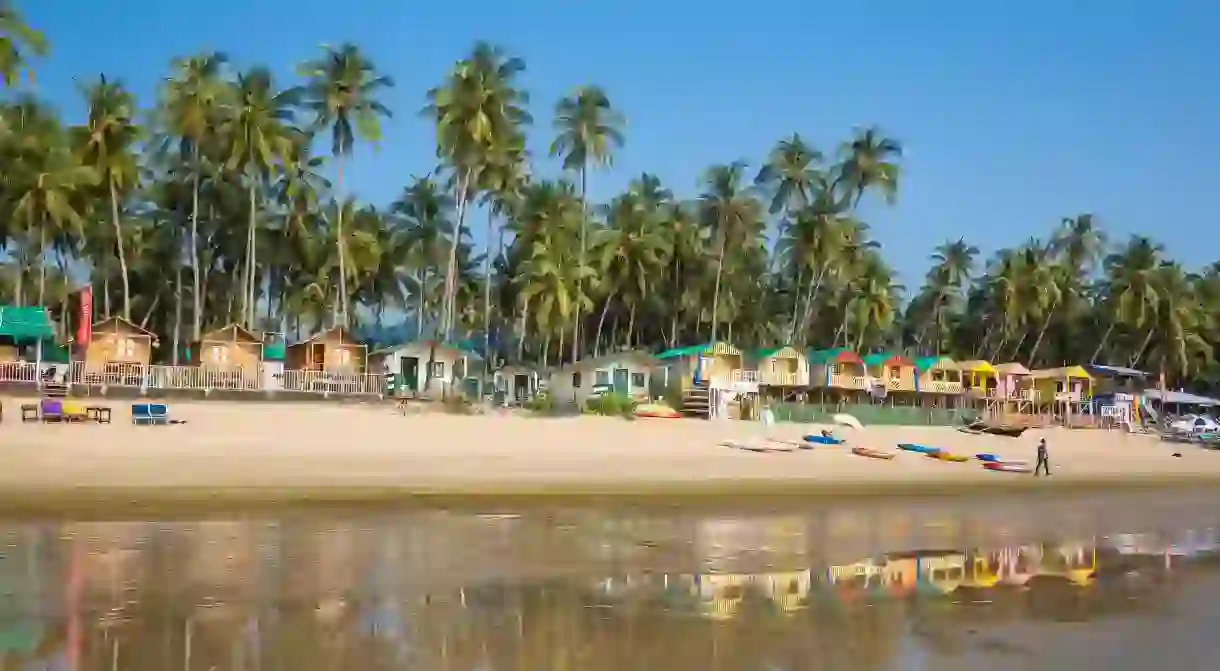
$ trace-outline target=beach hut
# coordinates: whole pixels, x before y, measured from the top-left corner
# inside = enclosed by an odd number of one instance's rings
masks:
[[[448,395],[456,385],[468,391],[473,388],[477,394],[478,382],[481,378],[483,357],[477,353],[464,348],[456,343],[447,343],[436,340],[418,340],[375,350],[368,355],[369,370],[375,374],[385,375],[392,385],[391,394],[397,396]],[[463,383],[473,378],[473,383]]]
[[[543,375],[535,367],[525,364],[512,364],[503,366],[493,374],[493,384],[498,401],[504,405],[524,403],[533,399],[537,396],[543,381]]]
[[[217,383],[208,385],[219,388],[257,388],[261,379],[260,368],[263,358],[263,337],[237,324],[231,324],[222,328],[204,333],[191,350],[189,362],[202,368],[209,380]]]
[[[669,349],[656,355],[657,364],[654,376],[659,372],[666,385],[679,385],[683,398],[683,412],[696,416],[717,417],[737,416],[743,418],[750,417],[759,391],[759,372],[746,367],[742,351],[727,343],[718,341],[702,344]]]
[[[849,392],[863,392],[868,389],[866,365],[858,354],[845,348],[814,349],[807,354],[810,367],[810,386]]]
[[[994,370],[997,376],[998,382],[997,386],[998,392],[1004,399],[1024,401],[1033,401],[1033,386],[1030,370],[1020,363],[1015,362],[994,365]]]
[[[650,378],[657,362],[656,358],[642,350],[613,353],[584,359],[557,367],[550,372],[548,386],[552,399],[558,403],[570,403],[583,407],[590,397],[607,393],[612,393],[631,396],[642,400],[647,398],[650,384]]]
[[[765,388],[775,388],[782,394],[783,388],[804,387],[809,386],[809,366],[807,358],[798,349],[790,346],[764,348],[755,352],[760,385]]]
[[[1051,401],[1060,402],[1079,403],[1087,400],[1091,394],[1091,376],[1082,366],[1067,366],[1057,368],[1033,370],[1029,373],[1040,403],[1046,403]]]
[[[958,362],[958,367],[963,375],[963,385],[965,392],[972,397],[983,398],[992,398],[998,396],[998,375],[991,363],[983,360],[969,360]]]
[[[367,346],[354,339],[346,327],[336,326],[316,334],[307,340],[290,345],[285,348],[285,369],[292,370],[352,375],[365,373],[367,365]]]
[[[151,351],[157,340],[155,334],[121,317],[117,316],[92,324],[90,341],[85,345],[82,355],[85,382],[92,384],[107,384],[125,386],[143,386],[145,379],[145,371],[151,360]]]
[[[948,357],[940,356],[920,357],[914,361],[916,372],[916,391],[921,394],[935,397],[956,396],[963,393],[962,375],[957,363]]]
[[[887,393],[893,393],[914,395],[916,388],[916,368],[914,362],[908,358],[898,354],[886,352],[869,354],[862,357],[868,375],[886,388]]]

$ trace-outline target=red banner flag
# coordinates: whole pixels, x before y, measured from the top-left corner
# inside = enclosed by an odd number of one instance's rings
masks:
[[[90,285],[80,291],[80,299],[77,330],[75,340],[77,344],[86,345],[91,341],[92,330],[92,289]]]

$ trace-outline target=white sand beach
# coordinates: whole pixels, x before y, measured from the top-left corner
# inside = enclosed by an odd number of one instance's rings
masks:
[[[957,484],[1049,486],[1090,483],[1145,483],[1183,479],[1220,480],[1220,454],[1189,445],[1165,444],[1151,437],[1096,430],[1033,429],[1019,439],[970,435],[945,427],[867,427],[861,431],[835,429],[853,444],[892,450],[899,441],[921,443],[968,455],[986,451],[1033,463],[1038,437],[1048,438],[1053,474],[1049,479],[983,470],[978,462],[945,463],[907,452],[888,462],[851,455],[847,447],[831,446],[785,453],[756,453],[720,446],[725,438],[747,440],[768,435],[762,424],[730,421],[644,419],[636,421],[598,417],[547,418],[502,414],[462,416],[439,413],[404,416],[388,405],[348,406],[306,403],[173,402],[170,415],[187,424],[155,427],[131,425],[128,403],[113,401],[114,421],[110,425],[21,423],[17,399],[5,399],[0,495],[83,491],[160,490],[163,495],[188,492],[263,489],[342,492],[343,497],[361,498],[362,493],[533,493],[632,492],[664,490],[718,493],[867,488],[875,491],[949,488]],[[768,434],[793,440],[822,427],[780,423]]]

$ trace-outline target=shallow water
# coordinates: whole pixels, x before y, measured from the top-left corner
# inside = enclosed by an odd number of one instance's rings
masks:
[[[597,508],[533,506],[518,510],[352,510],[300,509],[156,521],[0,520],[0,668],[177,671],[356,669],[526,670],[549,669],[762,669],[1101,669],[1210,668],[1220,650],[1216,601],[1220,596],[1220,494],[1171,494],[944,500],[809,505],[751,500],[719,504]]]

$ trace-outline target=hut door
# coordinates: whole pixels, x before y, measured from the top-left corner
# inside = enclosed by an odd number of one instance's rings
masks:
[[[315,367],[320,370],[325,369],[325,352],[326,348],[324,344],[314,344],[310,346],[310,363],[311,367]]]
[[[417,357],[402,357],[400,360],[400,378],[411,391],[418,391],[418,376],[419,360]]]
[[[629,381],[629,371],[625,368],[616,368],[613,372],[613,387],[616,394],[627,394],[630,392]]]

